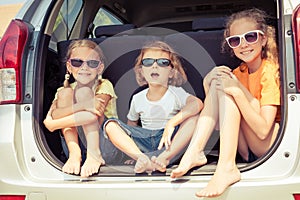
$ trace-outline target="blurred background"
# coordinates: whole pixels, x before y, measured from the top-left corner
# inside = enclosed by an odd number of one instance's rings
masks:
[[[12,18],[16,17],[15,16],[23,5],[26,0],[0,0],[0,39],[1,39],[6,29]]]

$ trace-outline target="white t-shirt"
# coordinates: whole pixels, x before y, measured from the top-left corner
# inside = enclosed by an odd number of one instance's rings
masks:
[[[186,101],[190,94],[185,91],[182,87],[169,86],[167,91],[161,99],[157,101],[149,101],[146,96],[149,89],[148,88],[134,95],[132,99],[129,112],[127,118],[132,121],[136,121],[141,119],[142,127],[146,129],[155,130],[164,128],[168,120],[174,116],[186,105]]]

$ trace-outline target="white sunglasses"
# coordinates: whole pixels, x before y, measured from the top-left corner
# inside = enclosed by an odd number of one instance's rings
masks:
[[[231,48],[235,48],[240,47],[242,38],[248,43],[246,44],[253,44],[257,42],[259,38],[259,34],[264,35],[264,33],[260,30],[253,30],[240,35],[234,35],[226,38],[226,40],[228,44]]]

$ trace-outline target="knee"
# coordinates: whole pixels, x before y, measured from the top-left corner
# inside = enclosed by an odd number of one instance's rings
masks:
[[[112,133],[113,133],[116,128],[117,124],[115,121],[109,121],[105,124],[104,129],[108,136]]]
[[[73,98],[73,89],[71,88],[65,88],[61,89],[60,91],[58,91],[57,95],[58,99],[68,99],[68,100]]]
[[[90,99],[94,97],[94,94],[91,88],[87,87],[83,87],[78,89],[77,88],[75,95],[76,100],[78,101],[82,101]]]

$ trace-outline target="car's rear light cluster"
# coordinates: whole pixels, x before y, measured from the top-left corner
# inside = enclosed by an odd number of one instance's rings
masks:
[[[293,194],[294,198],[294,200],[300,200],[300,194]]]
[[[295,60],[296,60],[296,81],[297,89],[300,90],[300,5],[298,5],[294,11],[293,13],[292,20],[292,26],[294,38]]]
[[[12,20],[2,38],[0,42],[0,104],[9,103],[19,103],[21,100],[21,88],[22,90],[21,83],[22,83],[21,76],[22,57],[23,53],[28,37],[28,28],[26,24],[20,20]]]
[[[25,200],[25,195],[0,195],[0,200]]]

